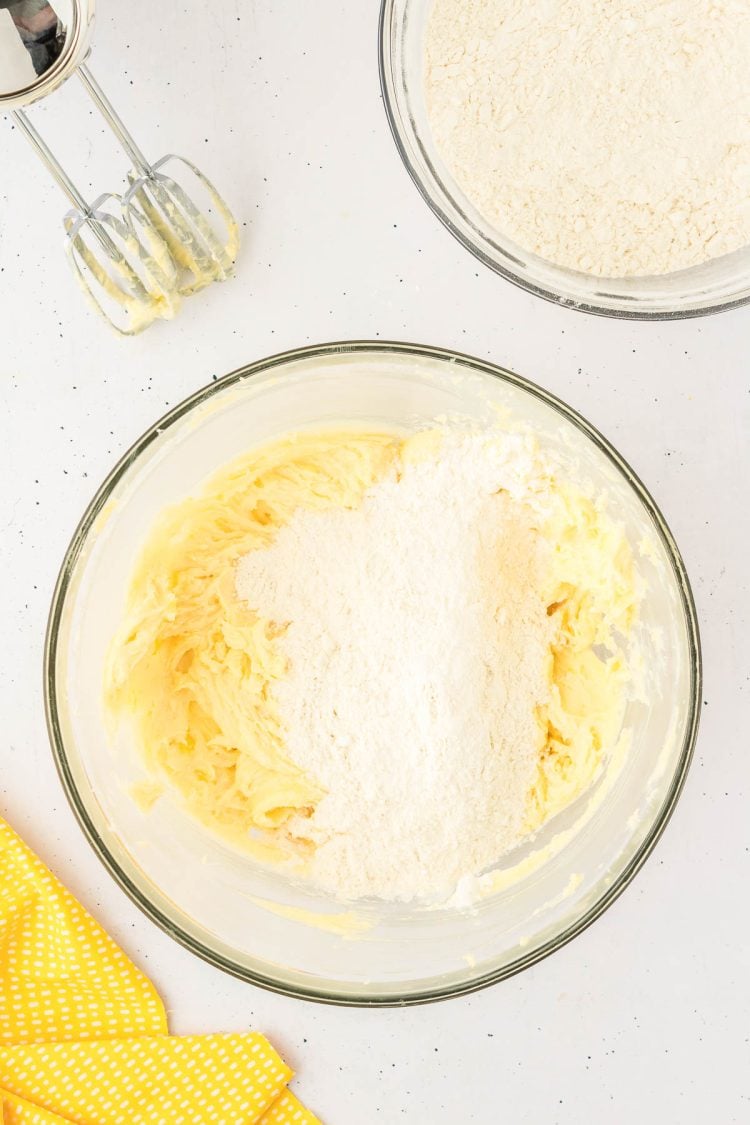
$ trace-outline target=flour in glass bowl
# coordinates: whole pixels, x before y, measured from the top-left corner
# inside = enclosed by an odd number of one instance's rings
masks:
[[[524,249],[562,266],[603,277],[660,275],[694,266],[750,244],[750,4],[742,0],[483,0],[434,0],[428,21],[425,49],[425,89],[430,125],[437,148],[461,189],[485,220]]]
[[[281,642],[290,666],[286,677],[275,686],[289,756],[327,791],[309,820],[300,817],[292,829],[316,844],[311,875],[319,886],[349,899],[369,895],[406,900],[452,889],[462,877],[483,870],[518,841],[542,740],[536,711],[549,697],[550,642],[555,628],[539,591],[546,546],[537,530],[546,469],[526,438],[509,435],[500,443],[460,431],[445,437],[439,458],[420,459],[372,487],[358,509],[297,510],[269,548],[248,552],[237,568],[237,594],[263,616],[288,625]]]

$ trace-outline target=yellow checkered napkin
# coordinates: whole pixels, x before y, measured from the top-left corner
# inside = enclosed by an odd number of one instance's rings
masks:
[[[285,1087],[293,1073],[261,1034],[255,1033],[185,1037],[170,1037],[163,1005],[151,983],[0,818],[0,1125],[309,1125],[321,1124]]]

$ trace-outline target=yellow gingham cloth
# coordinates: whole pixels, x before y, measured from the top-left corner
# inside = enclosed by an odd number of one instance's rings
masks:
[[[293,1073],[260,1033],[177,1037],[168,1034],[165,1010],[152,984],[8,826],[0,818],[0,1125],[309,1125],[321,1124],[285,1087]]]

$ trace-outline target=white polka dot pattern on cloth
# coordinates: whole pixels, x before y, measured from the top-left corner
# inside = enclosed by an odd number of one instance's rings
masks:
[[[168,1035],[165,1010],[152,984],[6,824],[0,818],[0,1125],[321,1125],[285,1086],[293,1073],[260,1033],[178,1037]]]
[[[30,1102],[0,1090],[0,1125],[75,1125],[71,1120],[52,1113]],[[284,1090],[257,1122],[257,1125],[320,1125],[319,1119],[303,1106],[289,1090]],[[223,1120],[217,1118],[217,1125],[223,1125]]]
[[[259,1125],[321,1125],[318,1118],[313,1115],[289,1090],[285,1090],[276,1100],[260,1120]]]
[[[0,1090],[0,1125],[70,1125],[70,1119],[61,1117],[29,1102]]]
[[[60,1115],[72,1117],[80,1125],[247,1125],[258,1120],[284,1088],[293,1073],[258,1032],[233,1035],[143,1038],[79,1043],[40,1044],[0,1049],[0,1087]]]
[[[150,982],[1,818],[0,821],[0,1043],[25,1043],[166,1034],[167,1020],[161,1000]]]

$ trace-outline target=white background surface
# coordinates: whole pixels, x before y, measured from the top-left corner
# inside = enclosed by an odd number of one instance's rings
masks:
[[[511,1123],[747,1122],[750,1118],[750,1031],[748,743],[748,474],[750,308],[704,320],[669,324],[637,324],[586,317],[533,299],[476,264],[425,207],[400,163],[386,125],[377,82],[375,0],[302,2],[101,0],[92,67],[150,155],[177,151],[194,158],[225,192],[243,225],[244,242],[236,279],[190,299],[177,322],[156,326],[136,340],[119,340],[90,314],[68,275],[60,231],[65,203],[10,122],[0,121],[0,575],[2,583],[0,810],[155,981],[167,1003],[173,1032],[262,1029],[297,1070],[296,1089],[327,1125]],[[395,338],[455,347],[509,366],[563,396],[605,432],[650,487],[683,549],[701,617],[706,670],[703,721],[693,769],[668,832],[635,882],[602,919],[565,949],[518,977],[472,997],[409,1010],[337,1010],[276,997],[229,978],[184,951],[143,918],[96,861],[68,809],[53,767],[43,719],[41,677],[43,631],[56,571],[76,521],[106,471],[150,422],[201,384],[251,359],[304,343],[355,337]],[[33,111],[35,121],[91,195],[116,186],[125,168],[75,80]]]

